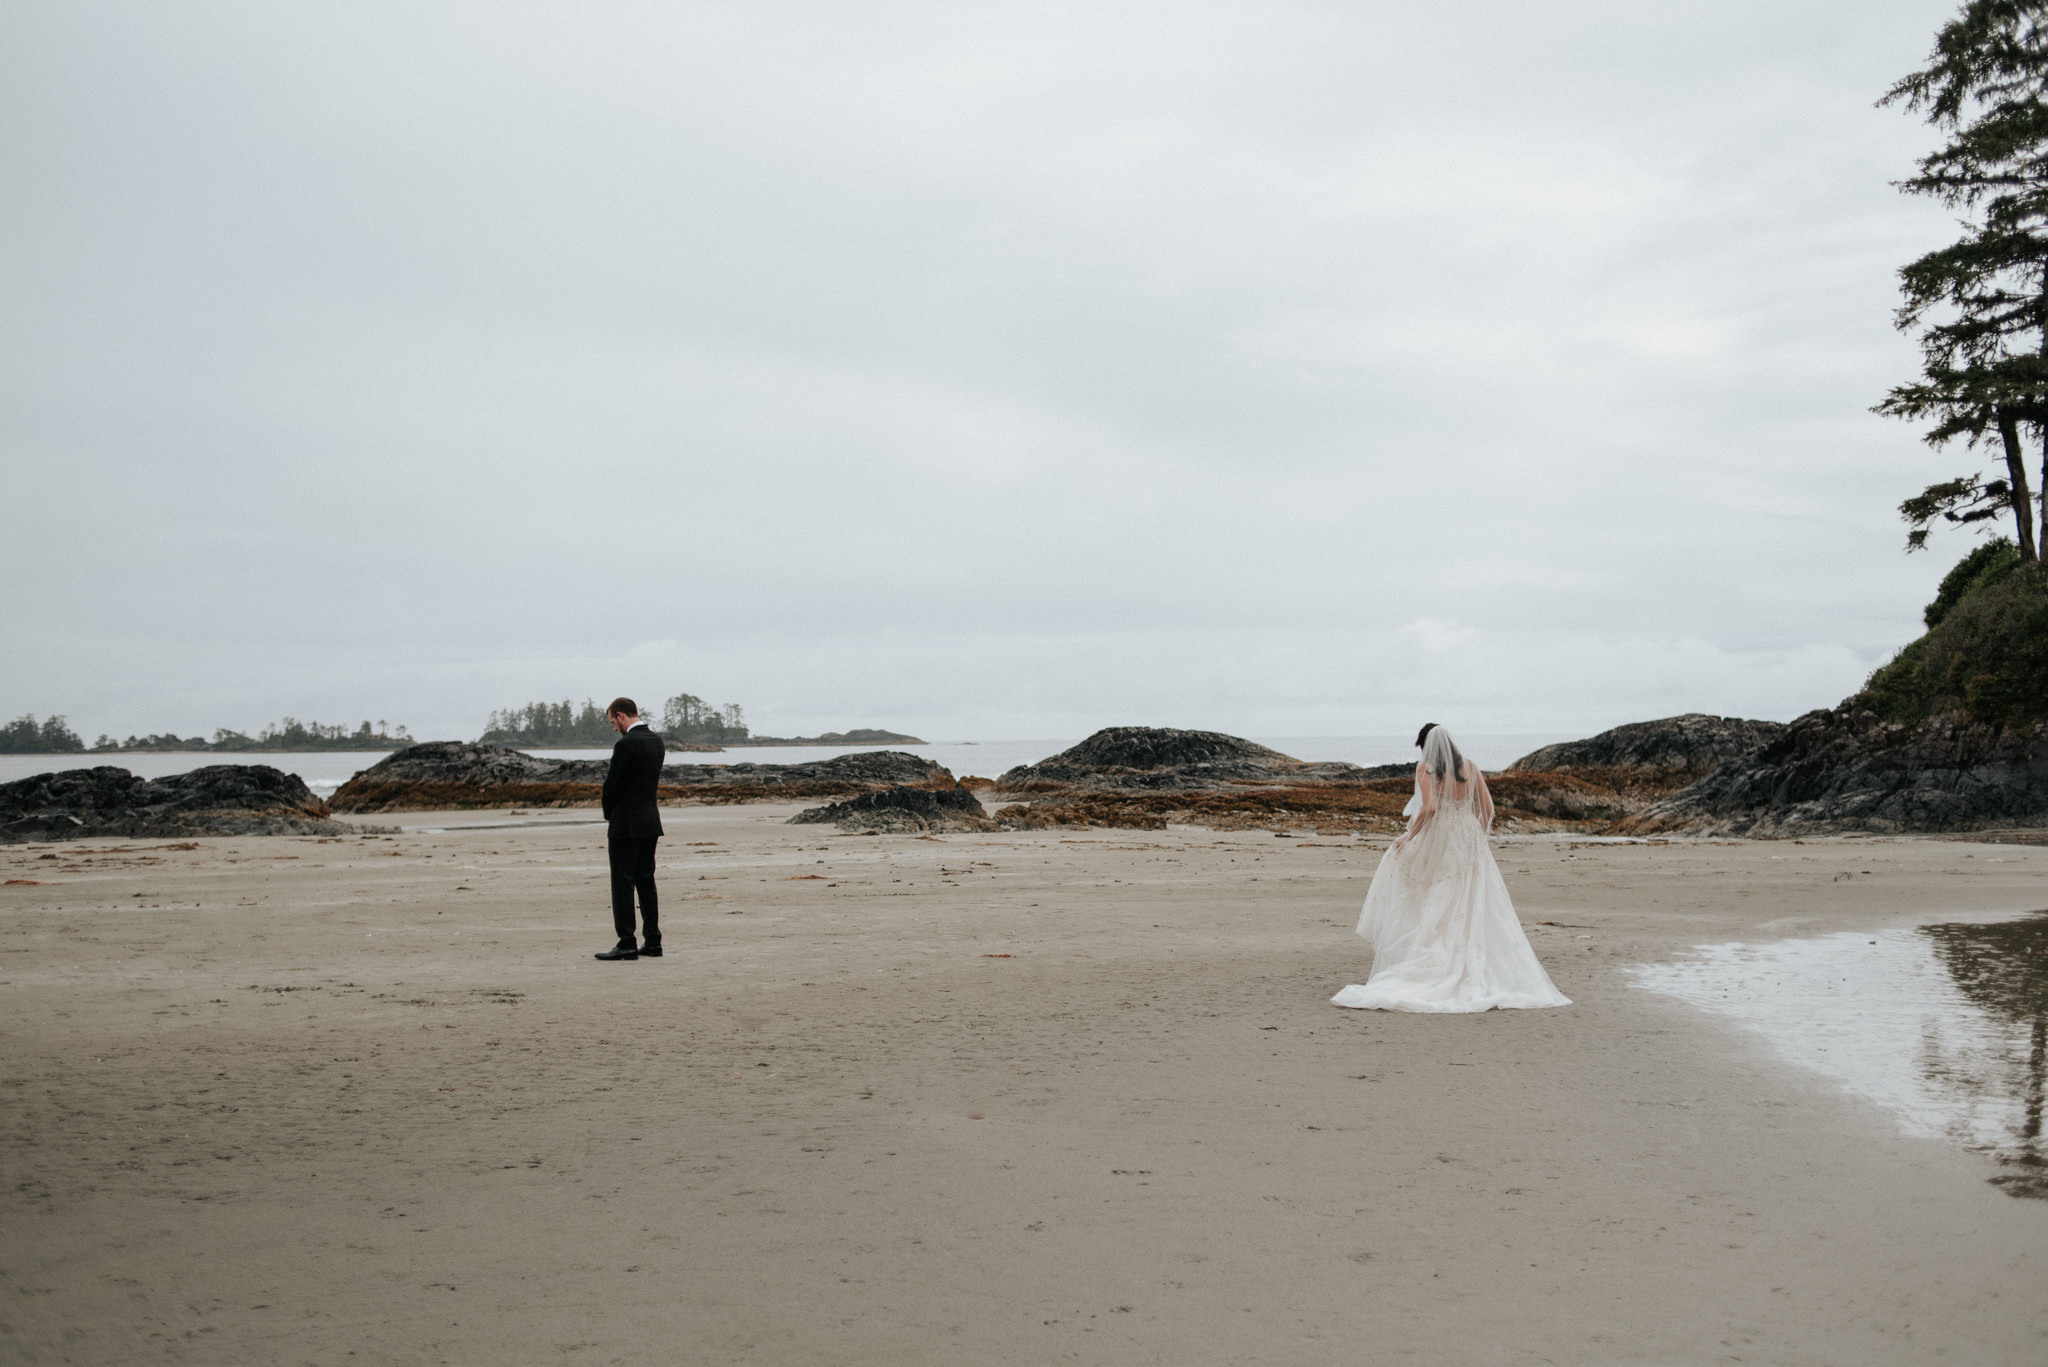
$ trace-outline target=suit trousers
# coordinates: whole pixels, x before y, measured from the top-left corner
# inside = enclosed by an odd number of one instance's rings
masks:
[[[635,895],[638,891],[641,937],[645,944],[659,945],[661,938],[658,921],[658,904],[655,878],[657,837],[638,838],[610,836],[607,841],[615,931],[620,942],[632,942],[635,937]]]

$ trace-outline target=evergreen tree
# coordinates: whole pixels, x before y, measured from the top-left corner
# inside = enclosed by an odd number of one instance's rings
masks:
[[[586,699],[580,710],[566,700],[558,704],[536,702],[491,713],[481,740],[531,746],[580,747],[608,745],[617,738],[604,714],[593,701]]]
[[[606,715],[595,702],[587,699],[580,709],[566,700],[560,703],[535,702],[490,713],[481,741],[540,747],[571,747],[610,746],[617,738]],[[706,741],[745,740],[749,734],[739,705],[713,706],[685,692],[667,700],[658,718],[660,733],[673,739]]]
[[[1928,195],[1969,214],[1961,239],[1901,269],[1902,301],[1895,318],[1902,331],[1918,331],[1923,360],[1922,380],[1893,389],[1875,411],[1914,420],[1934,419],[1925,440],[1937,448],[1960,436],[1971,447],[1997,442],[2005,459],[2005,479],[1968,474],[1932,485],[1900,508],[1910,526],[1908,550],[1922,548],[1933,520],[1973,524],[2011,512],[2021,561],[2033,562],[2048,539],[2048,496],[2037,540],[2022,429],[2041,447],[2043,493],[2048,495],[2048,0],[1972,0],[1939,32],[1927,68],[1905,77],[1878,103],[1903,105],[1952,135],[1948,144],[1920,160],[1917,174],[1899,185],[1907,193]]]
[[[0,726],[0,753],[64,753],[84,751],[84,742],[69,727],[62,715],[52,715],[39,724],[32,715],[25,715],[12,722]]]
[[[662,734],[678,739],[712,742],[747,739],[749,732],[745,723],[743,710],[738,704],[728,704],[722,707],[711,705],[695,695],[683,693],[665,700],[661,716]]]

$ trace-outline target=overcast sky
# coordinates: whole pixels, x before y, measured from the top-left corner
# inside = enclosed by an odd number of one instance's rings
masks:
[[[1071,736],[1113,723],[1198,726],[1266,736],[1397,732],[1433,718],[1464,731],[1576,733],[1692,709],[1780,719],[1836,702],[1918,629],[1918,613],[1966,537],[1905,557],[1899,499],[1974,464],[1867,410],[1916,360],[1890,322],[1897,266],[1954,235],[1947,212],[1891,189],[1934,135],[1875,98],[1924,58],[1954,3],[1878,0],[1034,3],[131,3],[13,0],[0,20],[5,637],[0,712],[62,712],[91,734],[386,717],[424,736],[474,736],[489,710],[535,698],[696,693],[777,734],[880,724],[940,739]]]

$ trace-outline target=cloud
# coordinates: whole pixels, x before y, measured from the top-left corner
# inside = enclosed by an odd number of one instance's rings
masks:
[[[1697,707],[1785,715],[1833,701],[1912,631],[1942,564],[1899,556],[1894,504],[1935,471],[1911,431],[1865,410],[1912,362],[1888,324],[1895,267],[1948,232],[1945,215],[1889,189],[1928,134],[1870,99],[1923,55],[1944,6],[1322,5],[1189,5],[701,5],[17,6],[0,49],[10,313],[0,324],[0,457],[28,518],[0,551],[13,596],[0,698],[116,731],[371,714],[457,734],[527,696],[688,692],[740,702],[776,731],[873,722],[966,734],[1057,735],[1107,715],[1283,734],[1391,726],[1439,690],[1480,716],[1544,731]]]

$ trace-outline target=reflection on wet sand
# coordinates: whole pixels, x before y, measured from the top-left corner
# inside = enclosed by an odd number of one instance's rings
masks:
[[[1953,923],[1767,943],[1702,946],[1691,959],[1633,968],[1637,984],[1732,1018],[1763,1035],[1780,1055],[1884,1106],[1909,1133],[1943,1137],[1993,1157],[2002,1170],[1990,1180],[2012,1195],[2048,1198],[2048,1158],[2043,1152],[2044,1081],[2048,1081],[2048,911],[2013,920],[1985,924]]]
[[[2002,1075],[1992,1085],[2020,1100],[2016,1139],[1997,1154],[2013,1170],[1991,1179],[2015,1195],[2048,1197],[2048,1168],[2041,1153],[2044,1071],[2048,1071],[2048,915],[2038,914],[2025,920],[1984,925],[1946,924],[1921,927],[1958,990],[1992,1020],[2003,1024],[2007,1047],[1999,1053]],[[1924,1063],[1930,1077],[1952,1078],[1957,1086],[1979,1085],[1976,1076],[1953,1068],[1937,1054]]]

